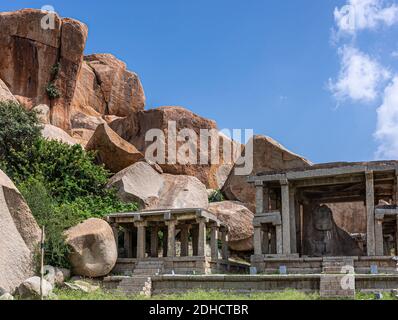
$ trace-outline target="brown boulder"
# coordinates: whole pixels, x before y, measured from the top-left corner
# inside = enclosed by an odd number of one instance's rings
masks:
[[[60,92],[60,98],[54,100],[51,104],[51,123],[65,130],[69,130],[71,127],[70,122],[72,103],[77,83],[78,74],[79,74],[83,60],[85,46],[88,34],[88,29],[86,25],[78,21],[67,18],[62,19],[62,24],[60,44],[60,55],[58,61],[59,65],[59,69],[55,84]]]
[[[147,159],[157,162],[160,165],[164,172],[176,175],[187,175],[196,177],[209,188],[219,189],[225,179],[226,172],[232,168],[233,161],[225,159],[220,150],[222,150],[222,140],[227,138],[218,133],[216,122],[203,118],[182,107],[170,106],[172,107],[162,107],[146,111],[140,111],[122,119],[118,119],[110,123],[111,128],[116,132],[124,139],[136,146],[138,150],[145,154]],[[172,137],[169,125],[174,122],[175,123],[177,135],[184,129],[191,129],[197,140],[199,149],[200,133],[201,129],[212,130],[218,134],[220,160],[218,164],[212,164],[210,155],[211,145],[210,141],[208,144],[209,155],[208,160],[205,164],[200,164],[200,150],[196,148],[196,163],[181,164],[179,163],[173,164],[170,156],[167,151],[169,147],[168,140]],[[146,152],[153,142],[145,142],[145,136],[150,129],[160,129],[164,136],[165,140],[165,163],[162,163],[156,159],[158,155],[154,156]],[[179,140],[176,145],[178,151],[181,147],[187,140]]]
[[[131,144],[124,140],[118,135],[106,124],[100,124],[97,128],[94,134],[86,146],[86,150],[91,151],[97,151],[97,160],[113,173],[116,173],[143,159],[143,155]]]
[[[253,250],[253,222],[254,214],[241,203],[232,201],[223,201],[225,202],[210,203],[208,209],[213,214],[222,222],[226,224],[229,228],[228,243],[231,250],[236,251],[249,251]]]
[[[40,239],[40,230],[30,210],[22,196],[10,179],[0,170],[0,235],[0,288],[6,289],[6,292],[12,292],[26,279],[32,276],[35,270],[34,261],[34,252],[38,247]]]
[[[57,63],[60,44],[62,21],[57,14],[54,17],[55,28],[47,30],[41,29],[41,20],[47,13],[37,10],[30,9],[26,9],[14,12],[6,12],[0,13],[0,76],[7,85],[12,93],[22,102],[29,107],[41,104],[51,105],[45,90],[47,85],[51,79],[51,68]]]
[[[83,53],[87,36],[87,28],[83,23],[67,18],[62,20],[58,15],[53,14],[55,28],[44,30],[41,26],[41,21],[49,13],[39,10],[25,9],[20,11],[0,13],[0,77],[18,100],[28,108],[41,104],[45,104],[51,106],[51,123],[65,130],[70,129],[70,105],[75,91],[77,75],[78,75],[83,57]],[[53,80],[60,94],[60,99],[49,100],[46,90],[48,84]],[[58,66],[58,73],[54,73],[54,66]]]
[[[236,165],[230,174],[222,190],[227,199],[241,202],[245,204],[251,211],[255,212],[255,187],[247,182],[247,177],[263,172],[277,170],[282,170],[292,168],[297,168],[311,166],[310,162],[302,157],[291,152],[271,138],[264,136],[254,136],[252,140],[253,146],[253,169],[251,175],[237,175],[235,170],[240,165]]]
[[[99,219],[93,218],[87,220],[80,224],[71,228],[65,232],[66,238],[66,242],[72,251],[69,258],[72,268],[73,274],[92,278],[106,276],[115,266],[117,259],[117,247],[112,229],[106,221]]]
[[[123,117],[144,109],[145,103],[145,96],[143,88],[138,75],[132,72],[128,71],[125,63],[119,60],[110,54],[93,54],[85,57],[85,61],[91,70],[85,68],[84,72],[79,79],[79,83],[83,88],[89,86],[90,92],[88,104],[102,114],[107,115],[114,115]],[[93,101],[99,104],[92,104]],[[77,100],[77,105],[81,104]]]

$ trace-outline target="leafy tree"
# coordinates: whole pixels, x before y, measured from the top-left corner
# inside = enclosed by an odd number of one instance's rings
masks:
[[[41,135],[41,130],[42,128],[39,122],[36,112],[25,110],[20,104],[13,102],[0,102],[0,161],[7,161],[10,152],[18,152],[27,146],[31,146]]]

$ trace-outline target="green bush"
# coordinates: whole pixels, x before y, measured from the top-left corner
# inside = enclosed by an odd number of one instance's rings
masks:
[[[221,191],[222,190],[215,190],[209,197],[209,202],[212,203],[217,202],[221,202],[225,200],[225,199]]]
[[[4,163],[8,161],[8,158],[11,152],[18,152],[27,146],[31,146],[41,135],[41,130],[42,128],[39,122],[36,112],[25,110],[20,104],[13,102],[0,102],[0,161]]]
[[[51,101],[52,100],[62,97],[59,90],[55,84],[54,82],[49,82],[46,88],[46,92]]]
[[[42,177],[30,177],[18,186],[30,208],[39,225],[45,226],[46,234],[46,264],[62,267],[69,267],[68,256],[70,252],[65,242],[64,231],[67,229],[80,223],[87,219],[94,217],[101,218],[111,213],[137,211],[137,204],[126,204],[120,201],[113,190],[104,191],[104,196],[90,196],[78,198],[71,202],[59,203],[51,197],[46,188]]]
[[[95,153],[84,151],[80,145],[71,146],[57,141],[51,141],[40,138],[35,142],[33,146],[27,147],[18,152],[12,152],[12,161],[8,161],[7,172],[13,180],[19,183],[31,177],[41,177],[43,182],[51,196],[60,202],[73,201],[77,198],[82,197],[100,195],[104,195],[104,190],[109,174],[103,166],[99,166],[94,163]]]

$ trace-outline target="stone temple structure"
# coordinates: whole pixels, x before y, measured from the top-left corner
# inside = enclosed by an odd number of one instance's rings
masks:
[[[249,182],[256,186],[256,214],[254,218],[254,254],[251,259],[252,265],[260,272],[276,272],[281,266],[290,273],[318,273],[323,272],[334,263],[336,265],[352,265],[357,273],[370,273],[372,268],[391,273],[396,272],[396,262],[391,257],[398,254],[398,161],[386,161],[384,162],[350,163],[336,163],[316,165],[311,167],[264,173],[249,178]],[[367,223],[366,234],[358,238],[338,227],[333,218],[333,213],[328,204],[362,202],[366,205]]]
[[[157,209],[131,213],[115,214],[108,216],[108,222],[112,225],[118,246],[119,258],[114,273],[140,275],[151,275],[167,273],[186,274],[204,274],[219,270],[228,270],[228,228],[212,214],[203,209]],[[211,251],[206,250],[208,237]]]

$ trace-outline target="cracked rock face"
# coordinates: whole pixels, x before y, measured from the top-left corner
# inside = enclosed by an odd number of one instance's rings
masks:
[[[43,30],[40,23],[47,13],[39,10],[25,9],[20,11],[0,13],[0,77],[17,99],[29,109],[40,104],[45,104],[51,106],[51,123],[65,130],[70,129],[70,106],[75,90],[77,76],[80,70],[88,31],[87,27],[82,23],[68,18],[62,19],[57,15],[53,15],[54,23],[54,29]],[[60,99],[50,100],[45,89],[51,81],[54,81],[60,93]],[[56,77],[53,69],[55,65],[59,65]]]

